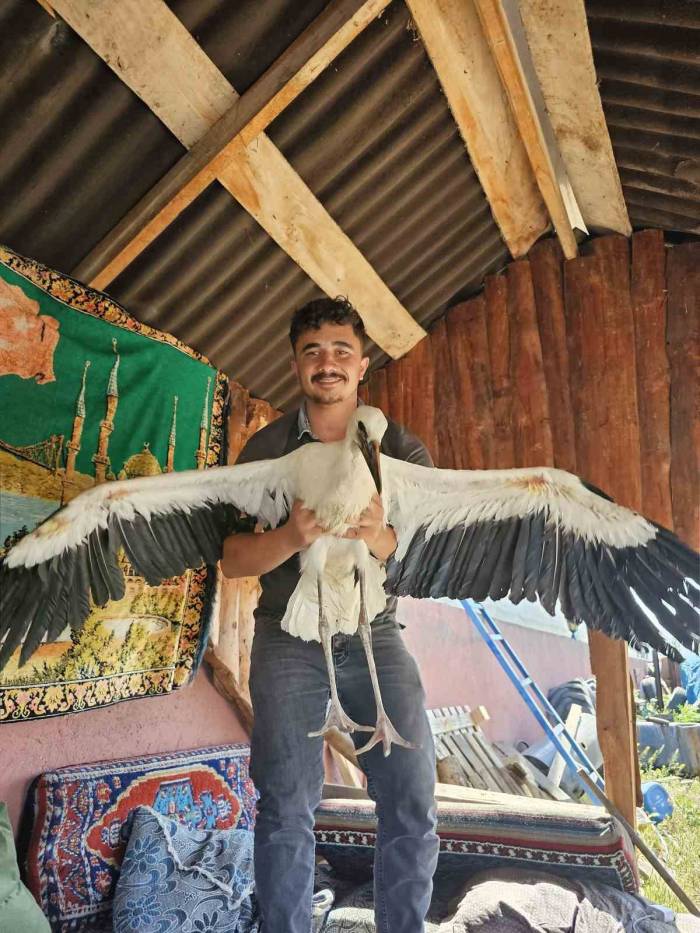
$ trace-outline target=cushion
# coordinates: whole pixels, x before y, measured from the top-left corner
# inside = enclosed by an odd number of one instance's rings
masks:
[[[259,928],[252,894],[254,886],[253,869],[253,833],[249,830],[207,830],[195,829],[161,814],[149,807],[139,807],[133,814],[128,841],[114,897],[113,914],[113,933],[200,933],[205,930],[214,933],[252,933]]]
[[[29,891],[21,882],[16,855],[13,835],[6,804],[0,802],[0,931],[22,931],[22,933],[49,933],[50,928],[47,920]]]
[[[551,870],[562,876],[587,877],[626,891],[638,890],[638,878],[632,844],[621,825],[602,808],[581,804],[520,797],[465,788],[463,792],[473,800],[438,803],[438,833],[440,837],[439,869],[454,866],[463,877],[487,868],[532,866],[542,870]],[[376,833],[376,820],[373,801],[363,799],[331,799],[322,800],[315,819],[317,850],[338,873],[360,880],[371,876]]]
[[[195,829],[253,828],[256,793],[248,773],[249,747],[245,745],[224,745],[209,748],[69,767],[43,774],[33,783],[27,802],[32,827],[27,857],[27,883],[55,930],[90,930],[109,929],[112,898],[126,842],[122,828],[131,811],[144,804]]]

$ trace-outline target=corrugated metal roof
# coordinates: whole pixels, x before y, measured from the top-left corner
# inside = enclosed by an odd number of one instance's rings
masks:
[[[409,311],[424,326],[436,319],[455,292],[473,291],[508,255],[424,49],[409,27],[410,17],[402,2],[394,2],[267,130],[271,138]],[[0,219],[0,239],[17,250],[68,272],[183,153],[180,146],[147,109],[61,20],[54,21],[36,4],[10,0],[2,12],[0,50],[10,78],[0,99],[0,118],[10,131],[0,175],[0,200],[10,208]],[[297,394],[286,347],[290,311],[320,291],[218,184],[213,184],[164,234],[107,289],[138,318],[177,335],[254,392],[279,406],[289,405]],[[256,80],[326,4],[320,0],[300,6],[290,0],[223,4],[209,0],[178,0],[169,6],[240,93]],[[375,348],[373,365],[386,359]]]
[[[700,233],[700,6],[696,0],[585,0],[602,100],[631,221],[636,228],[647,226],[696,234]]]
[[[475,292],[487,274],[503,266],[508,255],[434,73],[403,2],[396,0],[268,129],[271,138],[405,306],[426,327],[456,298]],[[8,0],[0,6],[0,124],[3,128],[3,157],[0,161],[0,242],[58,269],[70,272],[185,151],[152,113],[59,18],[53,19],[35,2]],[[297,387],[289,369],[286,332],[290,311],[320,291],[234,200],[215,182],[107,289],[137,317],[180,337],[257,394],[284,408],[294,400]],[[698,5],[684,0],[586,0],[607,118],[633,224],[697,232],[699,220],[698,190],[700,67],[697,61]],[[170,7],[240,93],[246,90],[325,6],[325,0],[222,3],[218,0],[172,0]],[[375,348],[373,366],[386,358]]]

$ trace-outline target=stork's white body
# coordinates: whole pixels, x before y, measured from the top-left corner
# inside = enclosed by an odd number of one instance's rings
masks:
[[[384,587],[385,573],[383,567],[371,554],[363,541],[341,537],[369,504],[376,493],[374,482],[360,450],[350,437],[338,442],[307,444],[295,453],[295,496],[315,512],[320,525],[329,530],[301,554],[301,575],[281,623],[284,630],[305,640],[319,640],[318,577],[322,579],[324,608],[331,632],[355,633],[358,626],[360,595],[354,572],[355,568],[364,568],[368,616],[371,621],[387,605]]]

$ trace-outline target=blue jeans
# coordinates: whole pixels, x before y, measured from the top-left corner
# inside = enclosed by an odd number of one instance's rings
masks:
[[[256,890],[263,918],[263,933],[310,933],[314,872],[314,812],[320,802],[324,775],[322,738],[308,738],[308,733],[322,727],[329,696],[329,682],[321,645],[287,635],[274,621],[257,621],[251,655],[250,685],[254,714],[250,772],[260,795],[255,831]],[[380,744],[358,758],[367,778],[369,796],[376,802],[378,828],[374,875],[376,921],[379,933],[421,933],[429,905],[438,850],[434,796],[435,768],[434,745],[424,706],[424,694],[416,663],[403,644],[398,623],[384,622],[372,627],[374,653],[385,709],[401,735],[418,746],[415,750],[394,746],[386,759]],[[359,636],[336,635],[332,641],[339,696],[346,712],[359,724],[374,725],[376,711],[367,664]],[[367,742],[368,733],[354,733],[356,747]]]

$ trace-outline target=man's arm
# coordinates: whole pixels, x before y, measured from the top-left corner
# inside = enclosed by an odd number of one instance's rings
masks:
[[[223,554],[220,564],[224,576],[231,578],[262,575],[271,571],[317,539],[323,533],[323,529],[318,525],[315,514],[312,510],[304,508],[298,499],[294,504],[287,523],[281,527],[262,533],[243,533],[230,536],[224,541]]]

